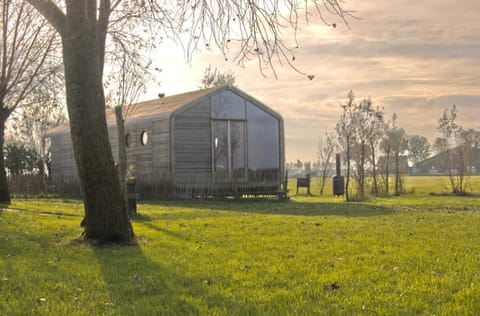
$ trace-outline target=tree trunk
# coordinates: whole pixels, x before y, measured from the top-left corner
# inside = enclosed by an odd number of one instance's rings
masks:
[[[84,6],[76,5],[75,1],[69,1],[68,18],[62,36],[67,102],[67,106],[70,120],[70,127],[75,159],[84,202],[85,216],[83,223],[85,238],[102,241],[121,242],[129,242],[133,237],[133,230],[129,219],[124,197],[120,188],[118,176],[115,166],[109,140],[105,114],[105,102],[101,76],[102,70],[99,61],[99,48],[96,29],[96,20],[82,11]]]
[[[448,147],[445,153],[446,155],[445,163],[445,167],[447,171],[451,187],[452,193],[456,193],[456,183],[455,178],[452,171],[453,166],[452,165],[451,153]]]
[[[6,174],[4,156],[4,142],[5,124],[7,119],[9,115],[9,111],[2,108],[0,108],[0,203],[5,204],[9,204],[11,200],[8,188],[7,178]]]
[[[347,203],[349,200],[350,202],[349,195],[349,190],[350,172],[350,145],[349,138],[347,135],[346,144],[347,149],[346,153],[347,157],[346,158],[347,162],[346,179],[346,184],[345,193]]]
[[[458,149],[458,166],[459,164],[458,171],[458,190],[460,194],[464,194],[466,193],[466,189],[464,185],[464,179],[466,172],[466,166],[468,163],[466,160],[465,148],[463,146],[459,146]]]
[[[388,150],[385,155],[386,164],[385,171],[385,194],[388,195],[389,193],[389,165],[390,155],[390,151]]]
[[[115,112],[118,140],[118,164],[117,168],[118,168],[119,181],[121,188],[122,192],[125,198],[125,205],[129,206],[128,205],[127,200],[127,165],[126,140],[124,120],[122,114],[122,106],[115,106]]]
[[[376,165],[375,148],[374,144],[371,144],[372,158],[372,167],[373,185],[373,193],[376,197],[378,194],[378,185],[377,180]]]
[[[400,184],[399,180],[400,176],[399,165],[399,152],[395,152],[395,194],[396,196],[400,195]]]
[[[322,170],[321,182],[320,189],[320,195],[323,195],[325,185],[327,174],[327,170]]]
[[[361,146],[361,150],[360,173],[360,197],[363,201],[365,198],[365,143],[362,139]]]
[[[45,137],[42,136],[41,140],[40,141],[40,155],[41,163],[39,173],[41,177],[42,181],[42,189],[47,195],[48,193],[48,188],[47,177],[49,174],[47,176],[47,170],[46,153],[45,155],[46,148],[46,144]]]

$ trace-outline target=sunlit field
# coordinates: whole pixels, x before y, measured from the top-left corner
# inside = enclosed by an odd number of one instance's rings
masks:
[[[82,205],[77,201],[29,199],[17,199],[0,211],[0,315],[333,315],[337,314],[358,315],[411,315],[415,314],[456,315],[475,315],[480,313],[480,235],[477,230],[480,225],[480,177],[471,177],[471,188],[478,195],[467,197],[437,196],[429,193],[449,192],[445,177],[409,177],[405,179],[408,195],[373,199],[360,203],[345,203],[342,198],[332,197],[329,183],[324,196],[319,196],[314,177],[313,196],[295,195],[295,181],[291,178],[291,200],[284,201],[140,201],[133,223],[137,238],[137,246],[94,246],[77,240],[81,233]]]

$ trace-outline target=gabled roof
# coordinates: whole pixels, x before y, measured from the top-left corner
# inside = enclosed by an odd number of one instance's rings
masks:
[[[138,103],[130,105],[130,108],[126,107],[123,108],[123,116],[127,119],[132,119],[164,113],[171,113],[193,101],[214,91],[220,89],[220,87],[214,87],[205,89],[164,97]],[[115,118],[114,110],[110,108],[106,110],[107,123],[114,122]]]
[[[224,88],[225,87],[215,87],[210,88],[159,98],[134,104],[129,107],[123,107],[123,115],[127,120],[165,113],[171,113],[180,108],[201,97],[205,96],[214,91]],[[66,131],[69,127],[69,123],[55,127],[45,134],[45,136],[49,136]],[[106,108],[106,116],[107,124],[114,123],[115,121],[115,116],[113,108]]]
[[[445,161],[447,153],[446,151],[443,151],[422,161],[418,162],[415,166],[421,168],[427,166],[431,164],[437,164],[441,162]],[[473,164],[480,164],[480,148],[472,148],[473,160]],[[459,146],[456,147],[451,149],[451,153],[454,155],[458,155],[459,150],[460,150]]]
[[[165,97],[155,99],[134,104],[128,107],[123,107],[123,116],[126,121],[161,114],[168,114],[177,113],[187,108],[194,101],[225,90],[229,90],[254,103],[259,107],[282,122],[283,122],[282,116],[261,102],[237,88],[229,85],[224,85],[218,87],[208,88]],[[55,127],[48,132],[44,136],[51,136],[69,131],[69,123]],[[115,118],[114,109],[110,108],[106,108],[106,116],[107,124],[114,124],[116,119]]]

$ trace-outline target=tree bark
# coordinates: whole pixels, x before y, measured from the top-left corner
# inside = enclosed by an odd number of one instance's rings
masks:
[[[9,193],[6,172],[5,168],[4,153],[4,138],[5,124],[7,119],[9,115],[9,111],[2,108],[0,108],[0,203],[9,204],[11,200],[11,198]]]
[[[129,242],[133,237],[133,231],[129,218],[115,167],[109,140],[105,114],[105,101],[102,80],[102,69],[100,63],[96,25],[95,12],[90,6],[86,6],[84,1],[67,1],[67,17],[65,26],[61,32],[66,85],[67,105],[70,121],[70,127],[75,159],[84,202],[85,214],[83,225],[85,229],[84,234],[87,239],[92,239],[111,242]]]

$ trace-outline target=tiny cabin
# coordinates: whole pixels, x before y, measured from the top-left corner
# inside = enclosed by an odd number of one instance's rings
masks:
[[[281,196],[283,191],[284,141],[284,130],[282,117],[270,108],[237,88],[230,86],[223,86],[164,97],[132,105],[124,110],[126,136],[124,141],[127,149],[127,163],[130,176],[135,178],[137,192],[144,197],[156,197],[167,196],[171,197],[258,196]],[[68,126],[58,127],[46,134],[51,144],[51,182],[56,186],[77,181],[77,176],[69,130]],[[114,157],[118,156],[118,142],[116,125],[113,110],[107,109],[107,120],[110,140]]]

